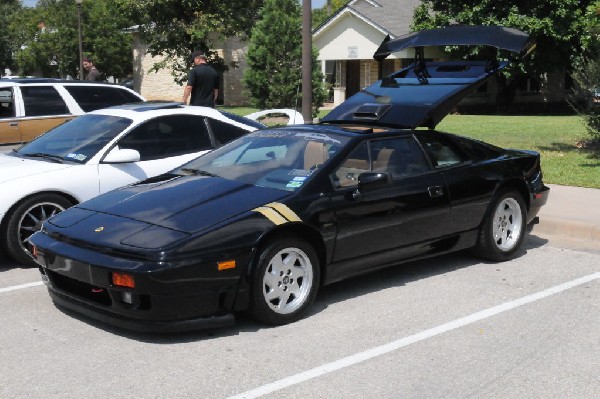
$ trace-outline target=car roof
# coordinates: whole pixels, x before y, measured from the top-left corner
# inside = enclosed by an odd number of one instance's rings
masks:
[[[263,128],[266,126],[250,119],[220,111],[215,108],[187,105],[180,102],[162,101],[146,101],[148,102],[131,103],[114,106],[89,112],[88,114],[109,115],[127,118],[139,122],[154,117],[168,115],[182,114],[204,116],[222,120],[226,118],[238,123],[257,128]]]
[[[63,79],[47,78],[1,78],[0,83],[14,83],[19,85],[38,84],[50,84],[73,85],[96,85],[109,86],[124,87],[122,86],[105,82],[95,82],[91,81],[71,80]]]
[[[508,65],[507,61],[490,60],[478,61],[441,61],[431,62],[424,59],[423,46],[464,45],[476,45],[497,47],[516,52],[524,52],[532,47],[527,34],[516,29],[493,26],[452,26],[448,27],[417,32],[392,40],[386,37],[373,57],[380,62],[393,52],[415,47],[415,60],[413,64],[378,81],[352,96],[332,110],[323,118],[323,122],[334,123],[355,123],[413,129],[420,126],[432,129],[465,97],[473,92],[489,78]]]

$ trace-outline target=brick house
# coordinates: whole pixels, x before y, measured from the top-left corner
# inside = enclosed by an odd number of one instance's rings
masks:
[[[169,70],[164,69],[157,72],[149,72],[153,64],[160,61],[161,57],[153,57],[148,53],[146,45],[141,42],[138,32],[132,31],[134,36],[133,45],[133,75],[134,89],[149,100],[160,100],[181,101],[184,87],[175,83]],[[218,52],[220,57],[224,59],[226,65],[230,66],[229,71],[223,72],[218,103],[226,105],[247,105],[247,99],[243,92],[241,81],[246,66],[245,55],[248,46],[238,38],[230,38],[224,42]]]

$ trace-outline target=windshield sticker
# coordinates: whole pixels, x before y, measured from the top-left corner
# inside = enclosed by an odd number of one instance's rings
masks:
[[[286,188],[296,188],[300,187],[303,183],[302,181],[295,181],[291,180],[286,186]]]
[[[66,155],[66,158],[74,158],[78,155],[74,153],[70,153]]]
[[[301,181],[303,182],[308,177],[304,176],[297,176],[295,177],[294,177],[292,181]]]
[[[303,177],[305,178],[309,176],[313,173],[313,171],[302,169],[292,169],[289,173],[288,171],[288,175],[293,176]]]
[[[84,161],[87,157],[86,155],[82,154],[77,154],[75,157],[76,160],[80,161]]]
[[[258,131],[253,133],[252,136],[259,137],[265,137],[274,138],[285,137],[291,135],[287,132],[279,130],[268,130],[266,131]]]
[[[334,139],[325,134],[317,133],[298,133],[297,132],[296,137],[302,137],[306,139],[307,140],[315,140],[325,142],[330,142],[336,144],[340,144],[342,143],[338,140]]]

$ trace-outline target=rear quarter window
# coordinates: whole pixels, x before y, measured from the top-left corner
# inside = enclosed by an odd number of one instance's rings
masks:
[[[55,88],[51,86],[21,86],[20,88],[23,99],[23,102],[25,110],[25,116],[47,116],[71,114],[64,100]]]
[[[87,112],[112,106],[135,102],[141,102],[142,100],[131,92],[117,86],[103,86],[67,85],[65,88],[77,102],[84,112]]]
[[[210,128],[215,140],[217,146],[221,146],[242,136],[250,132],[249,131],[239,127],[217,120],[211,118],[207,118]]]

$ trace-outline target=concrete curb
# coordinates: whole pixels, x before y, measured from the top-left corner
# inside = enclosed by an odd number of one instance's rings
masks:
[[[533,233],[537,235],[537,233],[563,237],[571,239],[597,242],[600,246],[600,223],[588,222],[577,220],[572,220],[561,218],[547,217],[540,217],[540,223],[533,228]]]

